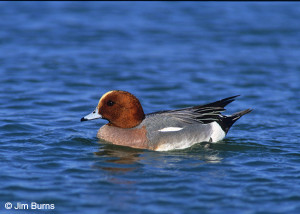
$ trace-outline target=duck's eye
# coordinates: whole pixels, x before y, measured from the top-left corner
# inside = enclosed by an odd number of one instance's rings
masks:
[[[113,106],[114,104],[114,102],[110,100],[107,102],[108,107],[109,106]]]

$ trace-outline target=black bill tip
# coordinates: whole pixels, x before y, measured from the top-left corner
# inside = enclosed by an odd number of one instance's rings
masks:
[[[83,122],[83,121],[87,121],[87,118],[86,120],[83,116],[80,121]]]

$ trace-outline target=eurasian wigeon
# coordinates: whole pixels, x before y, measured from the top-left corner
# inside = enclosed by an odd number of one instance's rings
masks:
[[[106,93],[102,96],[95,110],[91,113],[81,119],[81,121],[91,120],[100,118],[108,120],[109,123],[103,126],[98,130],[97,137],[109,143],[136,148],[163,151],[187,148],[197,143],[204,142],[209,142],[214,143],[223,139],[233,124],[242,116],[252,111],[250,108],[227,116],[220,114],[225,111],[224,107],[233,101],[237,96],[230,97],[208,104],[174,110],[161,111],[145,115],[142,107],[138,99],[129,92],[117,90],[113,90]]]

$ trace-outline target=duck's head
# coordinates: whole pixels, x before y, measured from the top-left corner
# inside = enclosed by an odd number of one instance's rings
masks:
[[[95,110],[91,113],[81,119],[81,121],[85,121],[90,120],[101,118],[105,119],[109,121],[108,125],[117,127],[122,128],[132,128],[140,124],[145,117],[143,109],[139,101],[135,96],[128,92],[124,91],[117,90],[113,90],[106,93],[102,96]]]

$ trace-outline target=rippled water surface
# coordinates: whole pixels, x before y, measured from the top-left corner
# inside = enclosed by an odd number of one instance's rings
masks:
[[[0,2],[0,107],[0,162],[0,213],[18,213],[14,208],[6,210],[4,205],[8,202],[15,206],[19,203],[54,204],[56,208],[45,213],[300,213],[300,115],[300,3],[253,3],[249,2],[231,3],[173,2]],[[140,99],[146,113],[201,104],[237,94],[242,96],[228,106],[228,114],[248,108],[254,108],[253,112],[245,116],[234,125],[225,139],[217,144],[201,143],[185,150],[165,152],[155,152],[101,144],[96,137],[96,131],[107,121],[99,120],[80,123],[80,118],[93,110],[102,94],[113,89],[128,90]],[[43,212],[28,208],[23,213]]]

